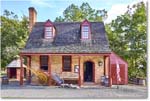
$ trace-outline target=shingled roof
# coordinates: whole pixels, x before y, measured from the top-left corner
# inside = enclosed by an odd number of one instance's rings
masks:
[[[82,44],[81,39],[81,22],[56,22],[52,24],[55,26],[56,31],[56,35],[53,42],[51,40],[47,39],[44,38],[44,23],[46,22],[36,22],[31,33],[30,34],[25,47],[21,52],[22,53],[110,53],[111,51],[109,47],[109,45],[107,37],[104,26],[105,25],[101,22],[90,22],[91,26],[92,41],[91,39],[92,44],[90,45],[88,45]]]
[[[5,67],[10,68],[21,68],[21,64],[20,59],[16,59],[12,61]],[[23,64],[23,67],[25,67],[27,66]]]

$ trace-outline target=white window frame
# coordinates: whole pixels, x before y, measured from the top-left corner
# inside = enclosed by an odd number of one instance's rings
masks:
[[[50,27],[45,27],[45,38],[53,38],[53,32],[52,28],[54,27],[48,26]]]
[[[90,27],[86,25],[83,25],[82,28],[82,39],[88,39],[89,37],[89,35]]]

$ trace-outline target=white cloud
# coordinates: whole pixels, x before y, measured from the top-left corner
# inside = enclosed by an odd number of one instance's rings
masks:
[[[116,4],[115,6],[114,4],[108,12],[108,17],[105,21],[105,23],[109,23],[110,22],[114,19],[118,17],[116,16],[118,16],[125,13],[127,9],[127,5],[123,4]]]
[[[127,11],[127,7],[128,5],[132,6],[132,5],[137,3],[141,1],[143,1],[145,4],[147,0],[134,0],[132,3],[128,4],[116,4],[112,6],[110,10],[108,10],[108,18],[103,22],[108,23],[109,23],[113,20],[117,18],[117,16],[119,16],[123,14]]]
[[[31,4],[36,5],[42,7],[47,7],[51,8],[55,6],[43,0],[31,0]]]

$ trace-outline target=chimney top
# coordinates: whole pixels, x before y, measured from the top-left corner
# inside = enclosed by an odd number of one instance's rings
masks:
[[[36,15],[37,13],[34,7],[30,7],[27,9],[35,11]]]
[[[30,33],[37,19],[37,13],[34,7],[30,7],[28,8],[29,10],[29,31]]]

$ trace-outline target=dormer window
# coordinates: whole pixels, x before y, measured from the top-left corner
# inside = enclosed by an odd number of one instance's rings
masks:
[[[82,27],[82,38],[84,39],[88,39],[89,37],[89,26],[85,25],[83,26]]]
[[[84,20],[81,25],[81,39],[91,39],[91,34],[90,23],[86,20]]]
[[[45,27],[45,38],[53,38],[53,32],[52,27]]]
[[[44,38],[50,39],[54,38],[55,34],[55,29],[51,21],[49,20],[47,20],[45,24],[44,31]]]

